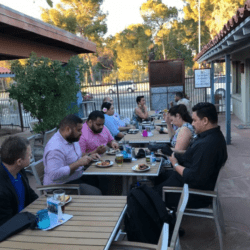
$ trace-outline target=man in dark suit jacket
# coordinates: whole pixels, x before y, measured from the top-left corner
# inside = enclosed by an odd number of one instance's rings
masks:
[[[31,148],[27,139],[22,138],[15,136],[6,139],[3,143],[1,147],[0,177],[0,226],[10,219],[16,214],[18,213],[31,203],[38,198],[37,194],[32,190],[30,186],[24,170],[30,163],[31,152]]]

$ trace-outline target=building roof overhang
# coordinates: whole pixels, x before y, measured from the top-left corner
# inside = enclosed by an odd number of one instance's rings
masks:
[[[39,55],[50,57],[54,60],[57,59],[66,62],[71,56],[83,53],[92,53],[96,52],[96,47],[95,43],[77,36],[71,33],[31,17],[0,4],[0,60],[7,60],[25,58],[29,57],[31,52],[33,51]],[[15,49],[16,45],[19,49]]]
[[[250,47],[249,36],[250,38],[250,17],[247,17],[242,23],[229,33],[217,44],[202,55],[197,61],[200,63],[204,61],[210,62],[215,61],[219,62],[224,61],[225,55],[230,54],[246,49]]]

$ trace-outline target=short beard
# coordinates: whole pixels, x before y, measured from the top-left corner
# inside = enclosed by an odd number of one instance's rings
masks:
[[[102,130],[100,131],[95,130],[93,124],[91,128],[91,131],[92,129],[93,133],[98,134],[102,132]]]
[[[70,143],[77,142],[79,141],[79,138],[74,137],[71,135],[69,135],[66,139],[66,141]]]

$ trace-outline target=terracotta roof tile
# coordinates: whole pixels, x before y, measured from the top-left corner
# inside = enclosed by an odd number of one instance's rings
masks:
[[[8,69],[3,67],[0,67],[0,74],[10,74],[11,72],[12,71]]]
[[[248,17],[250,16],[250,0],[247,0],[244,5],[244,7],[238,8],[235,15],[230,19],[228,21],[223,27],[220,31],[213,39],[209,41],[207,45],[204,46],[200,53],[198,53],[194,59],[195,60],[197,60],[210,49],[217,44],[228,34],[233,30],[243,21]]]

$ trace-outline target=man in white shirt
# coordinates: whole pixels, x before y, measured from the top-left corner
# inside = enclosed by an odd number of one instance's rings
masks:
[[[187,107],[187,109],[190,115],[192,115],[192,108],[190,100],[189,100],[186,98],[184,96],[182,92],[176,92],[175,98],[175,102],[178,104],[176,105],[183,104]],[[173,107],[173,102],[170,103],[171,107]]]

